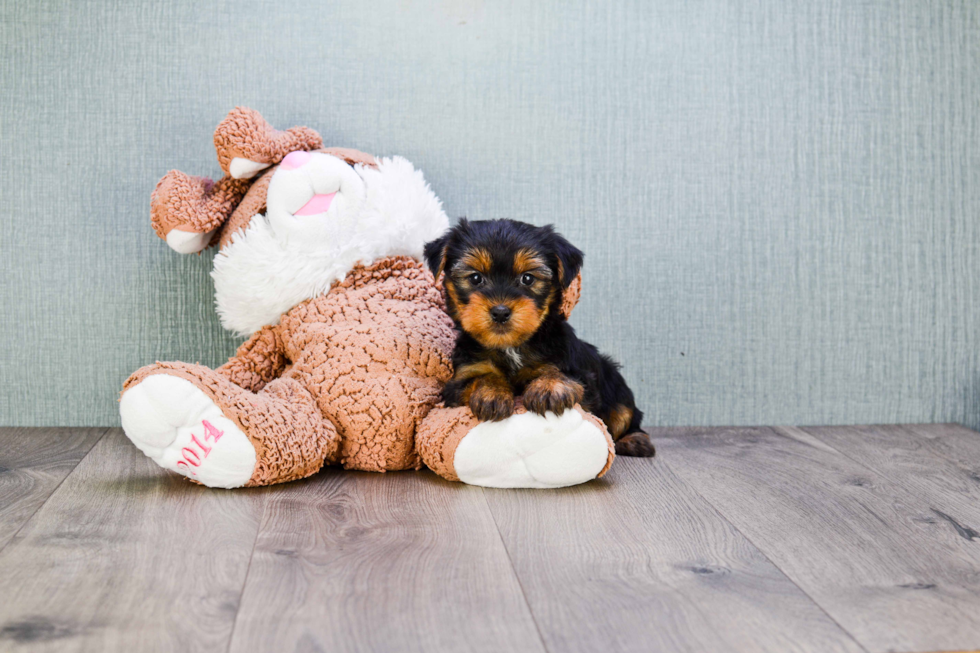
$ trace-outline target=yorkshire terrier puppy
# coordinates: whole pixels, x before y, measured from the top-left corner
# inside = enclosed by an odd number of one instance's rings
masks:
[[[584,254],[549,226],[539,227],[511,220],[469,221],[463,219],[455,228],[425,246],[426,263],[437,279],[444,272],[447,309],[459,332],[453,355],[455,374],[442,392],[446,406],[468,405],[478,419],[492,421],[505,419],[514,412],[515,395],[522,395],[525,408],[541,415],[549,411],[558,415],[578,404],[604,421],[620,455],[652,457],[656,452],[647,434],[640,430],[643,413],[635,407],[634,396],[619,371],[619,365],[579,338],[559,310],[565,292],[580,270]]]

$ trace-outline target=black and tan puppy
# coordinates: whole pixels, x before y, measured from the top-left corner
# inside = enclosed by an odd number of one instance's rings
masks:
[[[604,421],[615,443],[617,455],[654,456],[654,447],[640,427],[643,413],[635,407],[633,394],[618,369],[618,365],[590,344],[579,340],[559,310],[564,292],[582,267],[583,254],[549,226],[541,227],[509,220],[467,222],[464,218],[457,226],[425,247],[426,262],[437,279],[444,271],[447,309],[459,332],[453,358],[455,377],[444,387],[443,398],[447,406],[468,405],[480,420],[501,420],[513,414],[515,395],[522,395],[526,409],[542,415],[549,410],[559,415],[577,403]]]

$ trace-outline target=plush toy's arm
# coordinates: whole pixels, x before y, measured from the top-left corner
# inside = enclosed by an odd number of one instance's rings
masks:
[[[158,236],[165,240],[172,249],[183,254],[199,252],[210,245],[219,244],[217,230],[224,225],[246,195],[257,173],[278,163],[291,152],[298,150],[314,150],[322,147],[322,140],[316,132],[302,126],[283,131],[274,130],[256,111],[238,106],[219,124],[214,134],[214,142],[223,176],[217,183],[206,177],[196,177],[172,170],[160,180],[151,197],[151,223]]]
[[[288,363],[283,346],[275,327],[267,326],[257,332],[237,349],[236,354],[216,370],[241,388],[254,392],[261,390],[266,384],[280,376]]]

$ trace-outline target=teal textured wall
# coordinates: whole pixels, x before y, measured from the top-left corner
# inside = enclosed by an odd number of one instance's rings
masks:
[[[587,253],[585,295],[573,319],[581,334],[621,360],[651,424],[710,424],[953,421],[980,424],[980,2],[754,0],[438,2],[399,0],[376,2],[21,2],[0,0],[0,329],[0,425],[117,425],[115,398],[127,373],[158,358],[221,364],[237,345],[218,325],[212,303],[209,256],[180,257],[156,238],[149,226],[147,198],[167,169],[215,175],[212,129],[236,103],[256,108],[279,128],[301,123],[319,129],[328,143],[408,157],[424,170],[451,216],[505,217],[555,224]]]

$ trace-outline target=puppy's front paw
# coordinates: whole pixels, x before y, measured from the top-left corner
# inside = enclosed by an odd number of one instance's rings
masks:
[[[474,415],[481,421],[499,421],[510,417],[514,411],[514,399],[513,394],[505,389],[494,386],[480,385],[472,393],[469,400],[469,406]]]
[[[542,415],[549,411],[560,416],[565,410],[570,409],[580,402],[583,396],[583,387],[576,382],[564,377],[543,376],[536,379],[527,386],[523,396],[524,405],[532,412]]]

